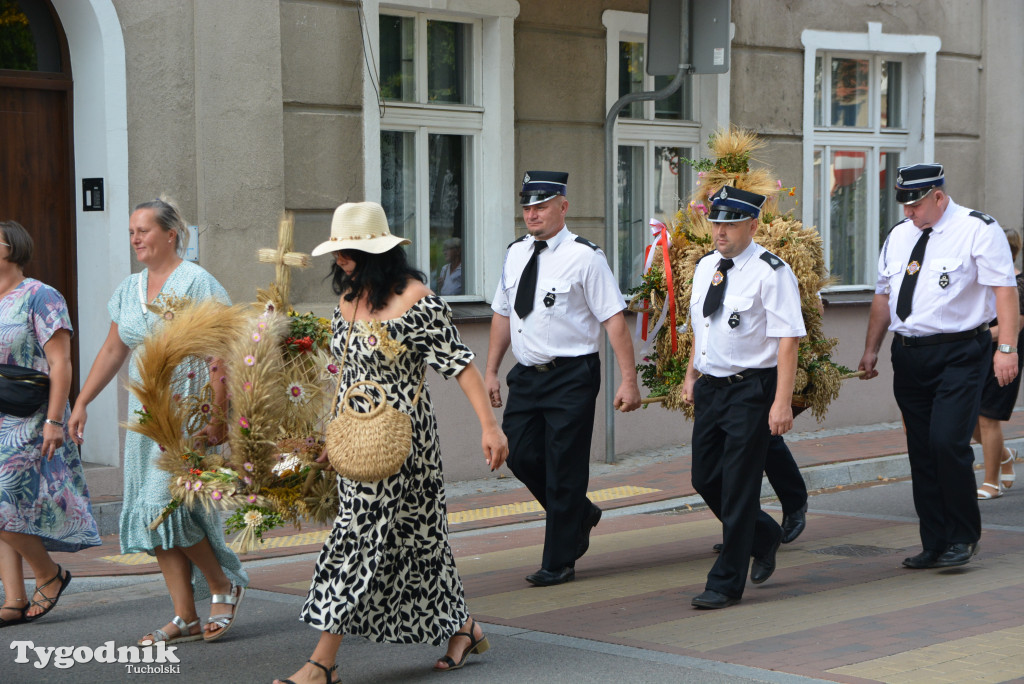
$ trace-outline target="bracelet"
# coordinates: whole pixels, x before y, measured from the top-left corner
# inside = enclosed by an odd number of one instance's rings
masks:
[[[44,422],[51,425],[62,428],[66,427],[64,422],[54,420],[47,418]]]

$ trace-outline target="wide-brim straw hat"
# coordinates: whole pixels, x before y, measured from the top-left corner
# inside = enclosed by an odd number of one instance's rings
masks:
[[[398,245],[411,244],[410,240],[391,234],[385,212],[380,204],[373,202],[343,203],[335,210],[332,221],[330,238],[313,249],[312,255],[317,256],[344,249],[351,249],[380,255]]]

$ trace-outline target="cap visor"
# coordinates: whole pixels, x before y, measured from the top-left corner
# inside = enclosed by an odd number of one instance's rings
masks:
[[[520,206],[530,206],[542,203],[561,195],[554,193],[542,193],[538,194],[520,194]]]
[[[719,209],[712,209],[708,216],[708,220],[712,222],[737,222],[752,218],[752,216],[735,211]]]
[[[936,188],[932,187],[912,189],[896,189],[896,201],[900,204],[908,205],[913,204],[921,200]]]

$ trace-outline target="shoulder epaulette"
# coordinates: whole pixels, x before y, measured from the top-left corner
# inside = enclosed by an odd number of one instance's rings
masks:
[[[524,234],[507,245],[506,249],[510,248],[513,245],[526,239],[529,236]]]
[[[970,216],[977,218],[981,220],[985,223],[990,225],[996,222],[994,218],[982,212],[978,211],[971,211]]]
[[[714,253],[715,250],[711,250],[702,255],[698,260],[698,262],[702,260],[704,258]]]
[[[583,244],[589,247],[595,251],[599,249],[598,245],[582,237],[577,236],[575,239],[575,242]]]
[[[759,258],[767,263],[773,270],[777,270],[783,266],[785,262],[780,258],[770,252],[766,251],[761,254]]]

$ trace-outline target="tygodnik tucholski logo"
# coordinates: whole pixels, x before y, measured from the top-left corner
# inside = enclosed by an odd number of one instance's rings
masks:
[[[11,641],[10,648],[16,651],[15,664],[32,664],[34,668],[42,669],[51,665],[58,669],[68,669],[75,665],[93,662],[122,664],[128,674],[143,674],[180,673],[179,659],[175,654],[176,646],[167,646],[165,642],[158,642],[154,645],[142,647],[136,646],[115,646],[115,642],[111,640],[96,648],[85,646],[35,646],[33,641]]]

